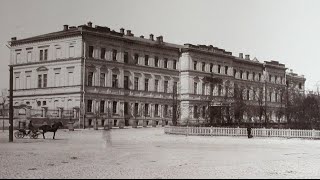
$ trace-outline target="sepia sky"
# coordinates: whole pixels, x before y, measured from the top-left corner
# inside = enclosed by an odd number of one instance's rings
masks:
[[[250,54],[251,59],[255,57],[260,61],[275,60],[284,64],[298,74],[303,74],[307,78],[306,89],[314,89],[316,84],[320,79],[320,5],[320,1],[314,0],[193,0],[91,0],[0,0],[0,57],[1,61],[0,68],[0,89],[9,87],[9,49],[5,46],[11,38],[15,36],[19,39],[56,31],[62,30],[64,24],[77,26],[92,21],[94,25],[106,26],[117,31],[121,28],[130,29],[135,36],[143,35],[147,38],[151,32],[156,36],[163,35],[165,41],[180,44],[186,43],[211,45],[231,51],[237,57],[239,53]]]

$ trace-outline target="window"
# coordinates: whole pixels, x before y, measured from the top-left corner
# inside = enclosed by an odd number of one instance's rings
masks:
[[[220,75],[221,71],[221,65],[218,65],[218,72]]]
[[[43,106],[46,106],[46,101],[43,101]]]
[[[194,94],[197,94],[197,82],[194,82]]]
[[[275,93],[275,102],[278,102],[278,93]]]
[[[164,92],[167,93],[168,91],[168,81],[164,81]]]
[[[44,49],[40,50],[40,61],[43,61],[48,59],[48,49]]]
[[[41,106],[41,101],[37,101],[37,106]]]
[[[252,77],[253,82],[255,79],[255,75],[256,77],[255,72],[253,72]]]
[[[89,72],[88,75],[88,86],[93,86],[93,80],[94,76],[93,72]]]
[[[156,78],[155,83],[155,91],[158,92],[159,79],[158,81]]]
[[[140,104],[136,103],[135,102],[134,111],[135,116],[138,116],[139,105]]]
[[[275,83],[277,83],[277,76],[275,76]]]
[[[87,112],[92,112],[92,105],[93,101],[92,100],[88,100],[87,103]]]
[[[243,79],[243,72],[244,71],[240,70],[240,79]]]
[[[102,100],[100,102],[100,113],[104,113],[105,111],[105,102],[106,101]]]
[[[31,88],[31,75],[27,75],[26,78],[26,88],[29,89]]]
[[[43,88],[47,87],[47,74],[40,74],[42,75],[38,75],[38,88],[42,88],[43,86]]]
[[[124,87],[125,89],[129,89],[129,76],[124,76]]]
[[[115,74],[113,74],[112,77],[112,87],[117,88],[118,88],[118,76]]]
[[[55,82],[54,86],[56,87],[60,86],[60,81],[61,81],[60,77],[60,73],[58,72],[56,72],[54,78],[54,82]]]
[[[129,57],[128,52],[124,52],[124,63],[128,64],[129,60]]]
[[[237,72],[235,68],[233,71],[233,76],[236,77],[236,74]]]
[[[134,54],[134,64],[138,64],[139,55],[138,54]]]
[[[27,54],[27,62],[31,62],[32,60],[32,52],[30,50]]]
[[[164,60],[164,68],[168,68],[168,59],[166,57]]]
[[[270,102],[272,102],[272,92],[269,93]]]
[[[100,60],[101,59],[105,59],[106,49],[105,48],[101,48]]]
[[[116,114],[117,112],[117,101],[113,101],[113,114]]]
[[[168,105],[165,105],[164,108],[164,117],[167,117],[168,115]]]
[[[112,60],[115,61],[117,60],[117,50],[113,49],[112,52]]]
[[[139,90],[139,79],[140,78],[136,77],[134,79],[134,90]]]
[[[197,70],[197,61],[194,61],[194,65],[193,69],[196,70]]]
[[[89,46],[89,58],[92,58],[93,57],[93,53],[94,49],[93,46]]]
[[[15,80],[15,89],[20,89],[20,79],[19,75],[16,75]]]
[[[250,100],[250,90],[247,90],[247,100]]]
[[[261,73],[259,73],[258,78],[259,81],[261,81]]]
[[[177,69],[177,61],[175,60],[173,60],[173,69]]]
[[[61,47],[57,47],[56,50],[56,59],[61,59],[62,55],[61,51]]]
[[[154,116],[159,116],[158,111],[159,113],[159,105],[157,104],[155,104],[155,111]]]
[[[214,64],[210,63],[210,72],[213,72],[213,65]]]
[[[147,55],[145,55],[145,66],[148,66],[149,64],[149,56]]]
[[[105,73],[101,73],[100,76],[100,86],[105,87],[106,87],[106,80],[105,82],[106,78],[106,74]]]
[[[74,46],[69,46],[69,57],[75,57],[75,50]]]
[[[202,118],[205,118],[206,110],[206,106],[203,106],[202,109]]]
[[[129,114],[128,107],[129,109],[128,102],[124,102],[124,114],[127,115]]]
[[[246,75],[246,79],[249,80],[249,72],[247,70]]]
[[[145,111],[145,116],[149,116],[149,104],[145,104],[145,110],[144,113]]]
[[[269,75],[269,82],[271,82],[272,77],[273,76]]]
[[[302,83],[299,83],[299,89],[302,89]]]
[[[155,67],[159,67],[159,60],[157,56],[155,56]]]
[[[177,93],[178,89],[178,82],[175,81],[174,83],[173,92],[176,93]]]
[[[202,83],[202,95],[205,95],[205,83]]]
[[[198,118],[199,117],[198,114],[198,107],[196,106],[194,106],[194,118]]]
[[[145,78],[145,91],[148,91],[149,81],[149,79]]]
[[[225,66],[225,73],[227,76],[228,72],[228,66]]]
[[[218,96],[221,96],[222,94],[222,86],[220,85],[218,85]]]
[[[205,71],[205,62],[202,62],[202,71]]]

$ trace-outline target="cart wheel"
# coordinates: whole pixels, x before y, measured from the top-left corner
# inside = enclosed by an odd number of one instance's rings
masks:
[[[14,136],[18,139],[25,137],[24,136],[22,132],[18,131],[17,130],[14,134]]]
[[[37,139],[38,138],[38,134],[37,133],[33,133],[32,137],[33,139]]]

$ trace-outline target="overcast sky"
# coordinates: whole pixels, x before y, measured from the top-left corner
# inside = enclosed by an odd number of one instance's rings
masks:
[[[9,88],[9,50],[6,46],[7,42],[15,36],[19,39],[61,30],[64,24],[77,26],[92,21],[93,25],[107,26],[117,31],[122,27],[130,30],[137,36],[143,35],[148,37],[151,32],[156,36],[163,35],[165,41],[180,44],[186,43],[211,45],[231,51],[237,57],[239,53],[250,54],[251,59],[255,57],[262,62],[266,60],[275,60],[285,64],[287,68],[293,69],[296,73],[305,75],[307,79],[306,84],[307,89],[314,89],[315,85],[320,79],[319,61],[320,57],[319,51],[320,43],[320,1],[316,0],[223,0],[160,0],[156,1],[150,0],[67,0],[0,0],[0,25],[1,29],[0,36],[0,57],[1,61],[0,72],[0,88]]]

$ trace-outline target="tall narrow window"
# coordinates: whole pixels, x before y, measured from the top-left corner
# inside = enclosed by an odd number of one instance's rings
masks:
[[[129,89],[129,76],[124,76],[124,87],[125,89]]]
[[[222,94],[222,86],[220,85],[218,85],[218,96],[221,96]]]
[[[75,50],[74,46],[69,46],[69,57],[72,57],[70,58],[75,57]]]
[[[128,52],[124,52],[124,63],[128,64],[129,60],[129,57]]]
[[[139,112],[139,104],[137,103],[135,103],[134,110],[135,117],[136,116],[140,115],[138,114]]]
[[[94,75],[93,77],[93,72],[89,72],[88,75],[88,86],[93,86],[93,81]]]
[[[193,68],[195,70],[197,70],[197,61],[194,61]]]
[[[261,73],[259,73],[258,78],[259,81],[261,81]]]
[[[31,75],[27,75],[26,78],[26,88],[29,89],[31,88]]]
[[[31,62],[32,60],[32,52],[30,50],[27,54],[27,62]]]
[[[113,114],[116,114],[117,112],[117,101],[113,101]]]
[[[134,57],[134,64],[138,64],[139,55],[137,54],[135,54]]]
[[[139,79],[140,78],[136,77],[134,79],[134,90],[139,90]]]
[[[20,77],[17,75],[15,78],[15,89],[20,89]]]
[[[58,72],[56,72],[54,78],[55,85],[53,86],[58,87],[60,86],[60,81],[61,81],[60,77],[60,73]]]
[[[48,60],[48,49],[45,49],[44,52],[44,60]]]
[[[202,109],[202,118],[205,118],[206,112],[206,106],[203,106]]]
[[[114,74],[112,76],[112,87],[117,88],[118,88],[118,75]]]
[[[149,116],[149,104],[145,104],[145,116]]]
[[[237,72],[235,68],[233,71],[233,76],[236,77],[236,74]]]
[[[100,113],[105,113],[105,102],[106,101],[102,100],[100,102]]]
[[[250,90],[248,88],[247,93],[247,100],[250,100]]]
[[[164,68],[168,68],[168,59],[166,58],[164,58]]]
[[[148,66],[149,64],[149,56],[147,55],[145,55],[145,66]]]
[[[148,91],[149,81],[149,79],[145,78],[145,91]]]
[[[159,80],[156,79],[155,82],[155,87],[154,87],[156,92],[158,92]]]
[[[210,63],[210,72],[213,72],[213,65],[214,64]]]
[[[124,114],[127,115],[129,114],[129,109],[128,102],[124,102]]]
[[[221,65],[218,65],[218,72],[220,75],[221,71]]]
[[[202,83],[202,95],[205,95],[205,83]]]
[[[92,105],[93,101],[92,100],[88,100],[87,103],[87,112],[92,112]]]
[[[157,104],[155,104],[154,116],[157,116],[155,117],[159,116],[159,105]]]
[[[194,106],[194,118],[198,118],[199,117],[198,110],[198,106]]]
[[[168,91],[168,81],[164,81],[164,92],[167,93]]]
[[[93,57],[93,53],[94,49],[93,46],[89,46],[89,58],[92,58]]]
[[[42,61],[44,60],[43,55],[44,57],[44,50],[40,50],[40,55],[39,53],[40,56],[39,58],[41,62]]]
[[[164,116],[167,117],[168,115],[168,105],[165,105],[164,108]]]
[[[100,76],[100,86],[105,87],[106,87],[106,74],[105,73],[101,73]]]
[[[247,76],[246,79],[249,80],[249,72],[247,70],[246,75]]]
[[[202,71],[205,71],[205,62],[202,62]]]
[[[173,60],[173,69],[177,69],[177,60]]]
[[[101,48],[100,60],[101,59],[105,59],[106,49],[107,48]]]
[[[197,87],[198,89],[197,84],[198,86],[197,82],[194,82],[194,94],[197,94]]]
[[[255,76],[256,76],[255,72],[253,72],[252,77],[253,82],[255,80]]]
[[[277,83],[277,76],[275,76],[275,83]]]
[[[117,60],[117,50],[113,49],[112,52],[112,60],[115,61]]]
[[[38,88],[42,88],[42,75],[38,75]]]
[[[159,67],[159,60],[157,56],[155,56],[155,67]]]
[[[240,79],[243,79],[243,72],[244,71],[240,70]]]
[[[228,66],[225,66],[225,74],[228,75]]]
[[[269,82],[271,82],[272,78],[271,74],[270,76],[269,74]]]

